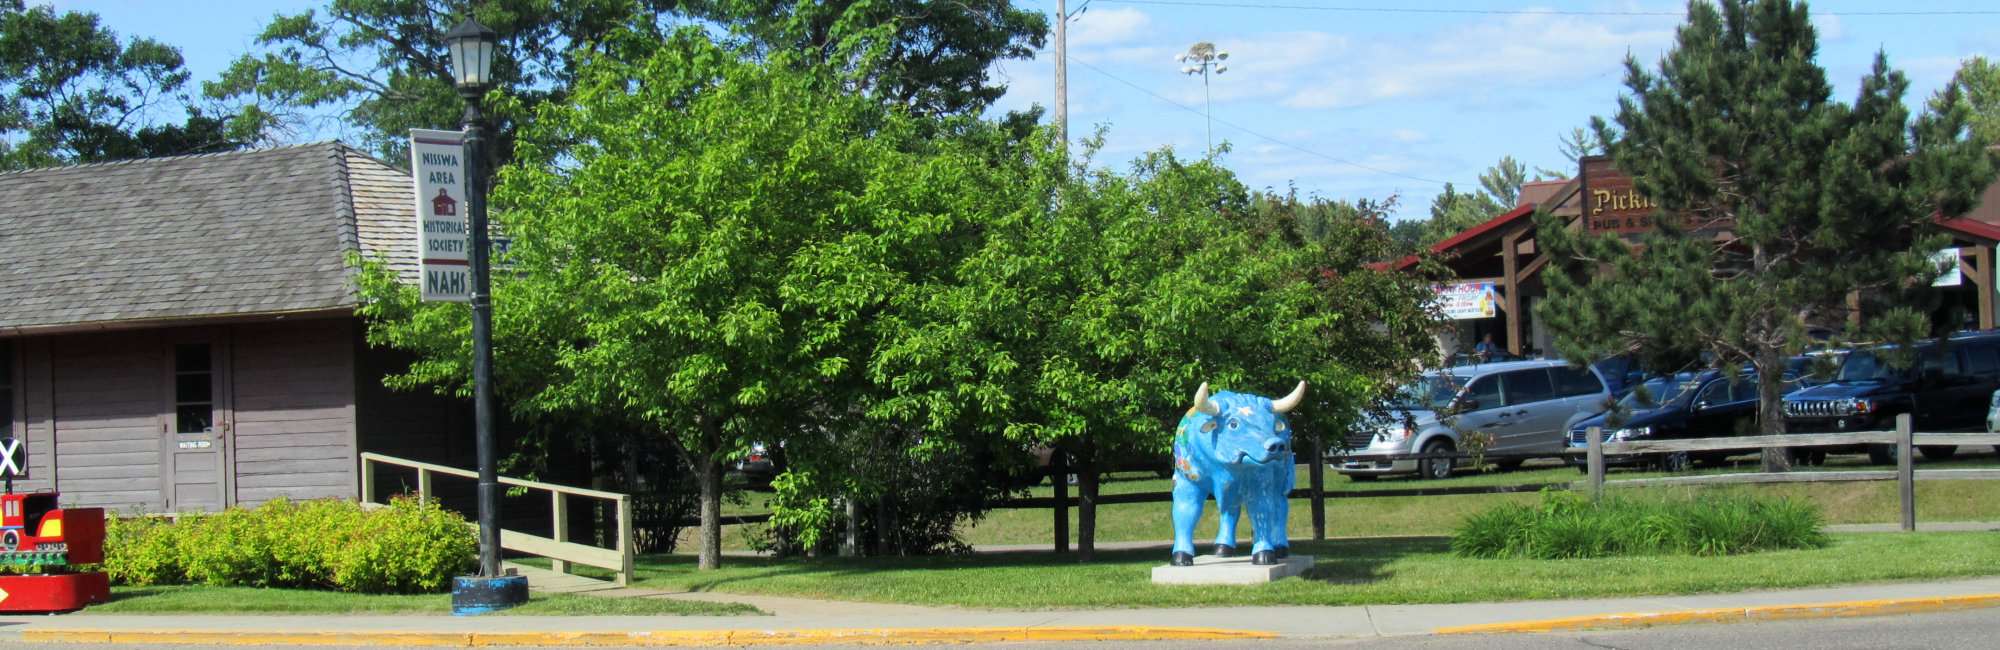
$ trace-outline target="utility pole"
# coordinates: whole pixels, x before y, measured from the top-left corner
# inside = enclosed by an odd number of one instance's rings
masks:
[[[1066,156],[1068,149],[1067,126],[1068,122],[1067,99],[1067,48],[1066,35],[1069,18],[1066,8],[1066,0],[1056,0],[1055,51],[1055,81],[1056,89],[1054,118],[1059,139],[1062,144],[1062,150]]]
[[[1210,98],[1209,81],[1211,74],[1219,75],[1227,71],[1228,67],[1222,62],[1229,58],[1229,52],[1217,49],[1211,42],[1203,41],[1194,44],[1184,53],[1176,55],[1176,61],[1187,64],[1179,70],[1186,75],[1201,74],[1204,86],[1204,113],[1206,121],[1207,140],[1209,154],[1214,152],[1212,132],[1212,102]]]

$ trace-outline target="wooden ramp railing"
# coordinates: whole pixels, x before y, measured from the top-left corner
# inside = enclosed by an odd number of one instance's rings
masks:
[[[572,563],[608,569],[616,573],[615,583],[621,586],[629,585],[634,573],[634,539],[631,495],[526,480],[502,476],[498,481],[504,485],[551,493],[552,538],[502,528],[501,545],[503,549],[548,558],[554,571],[566,573]],[[609,549],[569,541],[566,497],[572,496],[605,500],[614,503],[616,524],[615,548]],[[475,471],[372,453],[361,453],[361,502],[377,504],[375,484],[375,464],[412,469],[416,472],[418,499],[427,502],[433,498],[433,477],[439,474],[476,480],[479,475]]]

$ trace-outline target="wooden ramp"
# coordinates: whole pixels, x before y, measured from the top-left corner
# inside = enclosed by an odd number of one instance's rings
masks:
[[[503,571],[510,570],[527,577],[531,592],[552,593],[570,593],[589,594],[593,592],[606,592],[622,589],[617,585],[610,581],[557,572],[549,569],[532,567],[514,562],[502,562]]]

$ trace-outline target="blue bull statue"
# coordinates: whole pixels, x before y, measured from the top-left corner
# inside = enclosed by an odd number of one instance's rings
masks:
[[[1190,566],[1194,557],[1193,533],[1208,496],[1215,499],[1220,518],[1215,554],[1224,557],[1234,555],[1239,508],[1248,506],[1253,534],[1252,564],[1273,565],[1288,556],[1288,494],[1294,484],[1296,473],[1291,430],[1283,415],[1302,403],[1306,386],[1302,381],[1291,394],[1276,400],[1225,391],[1210,396],[1206,382],[1195,393],[1194,404],[1179,423],[1174,440],[1175,475],[1172,512],[1174,529],[1172,565]]]

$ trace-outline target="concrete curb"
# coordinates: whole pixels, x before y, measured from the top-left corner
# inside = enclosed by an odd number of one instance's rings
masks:
[[[1188,627],[1095,626],[1089,627],[867,628],[776,630],[691,630],[607,632],[286,632],[267,631],[50,629],[20,631],[18,640],[25,643],[75,643],[161,645],[251,645],[443,647],[542,646],[642,646],[673,647],[842,644],[857,645],[897,645],[1014,642],[1226,640],[1276,639],[1274,632]]]
[[[2000,594],[1975,594],[1957,596],[1867,600],[1788,605],[1697,609],[1661,612],[1620,613],[1437,628],[1432,633],[1443,635],[1569,631],[1591,629],[1633,628],[1696,623],[1719,623],[1744,621],[1839,618],[1937,612],[2000,606]]]

